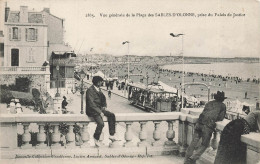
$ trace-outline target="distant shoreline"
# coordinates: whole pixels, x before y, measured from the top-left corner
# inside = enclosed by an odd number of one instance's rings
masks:
[[[256,61],[242,61],[244,62],[240,61],[241,62],[233,61],[223,61],[217,62],[219,61],[211,62],[196,62],[193,61],[189,62],[184,62],[184,64],[206,64],[219,63],[240,63],[251,64],[260,63]],[[157,64],[161,66],[162,66],[174,64],[183,64],[182,62],[171,62],[172,63]]]

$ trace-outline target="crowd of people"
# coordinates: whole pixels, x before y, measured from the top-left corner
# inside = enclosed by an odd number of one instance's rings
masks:
[[[233,101],[237,99],[240,101],[243,101],[250,104],[255,104],[256,99],[258,99],[259,92],[258,87],[260,79],[256,77],[244,79],[240,77],[236,77],[231,75],[226,76],[222,75],[210,74],[190,72],[185,72],[182,75],[182,71],[167,69],[163,68],[157,64],[153,63],[144,63],[140,64],[130,64],[129,71],[130,77],[133,82],[141,82],[145,84],[149,84],[154,83],[161,81],[177,89],[181,88],[183,80],[182,78],[184,74],[184,83],[193,82],[198,82],[207,84],[210,88],[211,92],[215,92],[219,90],[225,90],[228,97],[229,101]],[[109,64],[100,66],[92,71],[100,71],[105,72],[106,77],[117,77],[119,81],[124,80],[128,72],[128,67],[124,64]],[[202,87],[201,90],[196,90],[186,89],[187,94],[201,94],[203,91],[204,97],[207,93],[206,90]]]

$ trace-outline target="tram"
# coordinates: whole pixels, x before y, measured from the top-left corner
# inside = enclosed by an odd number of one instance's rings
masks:
[[[142,109],[148,112],[166,112],[177,111],[178,97],[178,90],[176,93],[174,92],[165,91],[163,88],[156,88],[139,83],[131,83],[133,84],[128,84],[129,93],[128,95],[128,99],[131,105],[133,105]]]

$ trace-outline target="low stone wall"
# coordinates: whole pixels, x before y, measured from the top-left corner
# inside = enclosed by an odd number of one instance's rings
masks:
[[[49,77],[49,75],[41,74],[0,74],[0,84],[3,85],[14,85],[16,83],[16,79],[19,78],[28,78],[30,80],[31,84],[29,85],[30,91],[32,88],[36,88],[38,89],[42,92],[44,93],[48,91],[49,89],[49,81],[50,81],[48,77]]]

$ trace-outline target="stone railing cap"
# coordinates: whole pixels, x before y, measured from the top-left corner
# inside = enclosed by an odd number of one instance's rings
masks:
[[[241,136],[241,141],[247,144],[248,145],[252,145],[250,146],[255,147],[259,149],[260,149],[260,133],[252,132],[250,134],[246,134]]]

